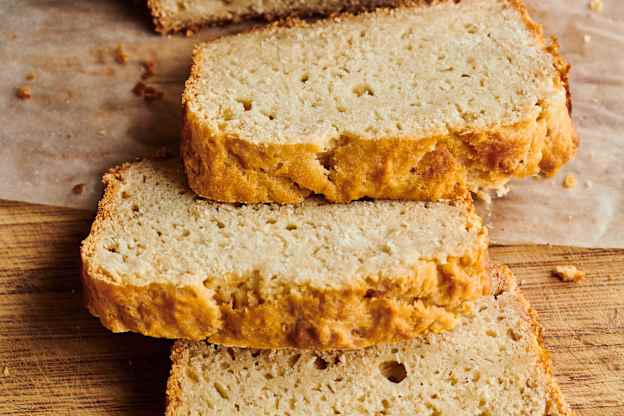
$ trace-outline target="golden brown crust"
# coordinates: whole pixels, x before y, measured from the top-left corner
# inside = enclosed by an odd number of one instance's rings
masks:
[[[322,194],[330,201],[343,203],[363,198],[422,200],[466,199],[470,191],[500,187],[512,178],[522,178],[535,175],[552,176],[568,161],[574,157],[579,141],[570,116],[571,108],[567,78],[568,65],[559,54],[556,43],[545,45],[541,26],[533,21],[521,0],[507,0],[519,13],[525,25],[542,47],[553,56],[556,73],[555,86],[561,86],[566,92],[566,99],[553,98],[540,103],[542,111],[536,118],[506,126],[498,126],[484,131],[455,131],[446,136],[419,138],[383,138],[376,141],[343,136],[328,150],[309,144],[254,144],[238,138],[226,137],[210,128],[189,106],[198,92],[196,86],[200,81],[203,49],[200,44],[194,51],[192,69],[184,92],[185,115],[181,151],[190,187],[198,194],[215,201],[253,203],[273,202],[282,203],[298,203],[311,194]],[[292,18],[279,26],[300,27],[308,23]],[[336,20],[354,18],[349,13],[332,17]],[[378,13],[392,13],[388,10]]]
[[[543,337],[543,329],[538,321],[536,312],[530,305],[517,286],[517,282],[509,268],[503,265],[494,264],[489,267],[489,274],[494,287],[492,292],[496,295],[506,292],[514,296],[506,298],[528,323],[535,337],[537,350],[537,354],[546,383],[546,399],[544,416],[573,416],[574,414],[563,397],[559,387],[552,374],[550,357],[544,346]],[[172,346],[171,361],[173,365],[168,382],[167,391],[167,415],[174,415],[176,410],[180,403],[181,394],[179,378],[183,376],[179,371],[188,361],[188,356],[203,348],[204,343],[191,343],[184,341],[178,341]]]
[[[538,314],[531,306],[520,290],[514,290],[514,296],[518,309],[523,312],[522,314],[530,325],[532,331],[536,338],[538,350],[537,352],[540,359],[540,363],[546,379],[546,391],[547,399],[545,416],[573,416],[574,414],[565,400],[557,383],[552,374],[552,367],[549,353],[544,346],[543,328],[538,321]]]
[[[348,349],[408,339],[427,331],[439,332],[454,327],[456,314],[464,312],[464,300],[473,300],[490,291],[489,282],[482,270],[485,259],[451,258],[446,265],[438,265],[434,262],[423,262],[414,277],[403,279],[371,279],[369,286],[331,290],[298,287],[283,291],[277,296],[268,300],[252,289],[241,287],[233,294],[203,286],[176,287],[162,284],[139,286],[110,282],[103,276],[88,272],[88,260],[84,260],[83,279],[89,310],[100,319],[105,326],[115,332],[133,331],[156,337],[180,338],[197,340],[207,338],[210,342],[240,347],[267,348],[293,347],[311,349]]]
[[[158,0],[148,0],[148,6],[151,12],[156,31],[162,34],[174,33],[184,30],[195,32],[204,26],[229,24],[254,19],[258,19],[269,22],[292,17],[306,17],[325,16],[343,13],[356,13],[373,9],[377,7],[393,7],[408,4],[430,3],[432,1],[422,0],[343,0],[341,7],[329,6],[324,7],[312,6],[303,6],[286,9],[273,13],[259,13],[251,10],[243,14],[232,14],[226,17],[200,17],[191,20],[178,18],[168,15],[162,8]]]
[[[372,141],[345,137],[329,151],[322,151],[311,144],[276,145],[256,145],[237,139],[216,136],[191,111],[187,109],[181,149],[189,184],[196,193],[216,201],[255,203],[264,202],[299,203],[311,193],[322,194],[332,202],[347,202],[365,197],[384,199],[430,200],[453,199],[466,199],[469,192],[484,188],[497,188],[513,177],[525,177],[538,174],[552,175],[575,154],[577,139],[564,103],[561,109],[547,107],[539,118],[533,120],[482,132],[459,132],[448,136],[414,140],[402,139],[385,139]]]
[[[487,230],[481,227],[476,246],[461,257],[449,257],[444,264],[431,259],[420,259],[409,276],[372,276],[351,286],[321,289],[304,285],[288,285],[272,290],[270,297],[262,291],[256,275],[231,277],[230,281],[239,282],[232,287],[221,287],[218,279],[206,278],[203,282],[182,286],[165,283],[152,283],[148,285],[135,285],[126,281],[119,281],[93,260],[98,236],[114,212],[114,199],[124,179],[124,173],[131,165],[125,164],[110,171],[104,178],[106,189],[90,234],[81,247],[82,275],[88,308],[108,328],[115,332],[132,331],[155,337],[180,338],[197,340],[207,338],[210,342],[242,347],[269,348],[292,347],[316,349],[348,349],[411,338],[420,333],[450,329],[454,324],[456,315],[465,311],[465,303],[491,292],[491,286],[487,271]]]

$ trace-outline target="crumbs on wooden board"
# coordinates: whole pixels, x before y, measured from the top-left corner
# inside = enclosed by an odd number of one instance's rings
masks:
[[[8,377],[10,374],[9,368],[5,366],[3,370],[2,374],[4,377]]]
[[[566,265],[562,266],[556,266],[552,273],[554,276],[559,277],[562,281],[567,282],[578,282],[582,280],[586,277],[586,273],[583,271],[578,269],[572,265]]]

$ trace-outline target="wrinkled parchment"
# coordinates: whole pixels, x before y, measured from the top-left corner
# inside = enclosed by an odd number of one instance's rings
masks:
[[[162,37],[154,33],[143,3],[111,0],[87,1],[14,0],[0,3],[0,60],[3,64],[0,84],[0,198],[81,208],[94,209],[101,192],[100,177],[107,168],[120,162],[155,153],[162,146],[177,147],[181,121],[180,96],[190,63],[192,47],[197,42],[243,29],[242,25],[207,29],[190,38],[183,36]],[[565,56],[573,64],[572,81],[575,122],[583,144],[577,158],[554,179],[517,181],[506,196],[495,200],[485,215],[490,223],[492,240],[497,243],[545,243],[594,247],[624,247],[624,1],[604,0],[604,10],[600,13],[588,9],[588,0],[529,0],[534,17],[546,26],[546,32],[557,34]],[[141,82],[163,93],[162,99],[147,101],[131,92],[144,72],[141,62],[155,62],[155,75]],[[565,174],[574,173],[578,182],[575,188],[565,189],[561,184]],[[22,101],[16,97],[16,88],[28,85],[33,96]]]

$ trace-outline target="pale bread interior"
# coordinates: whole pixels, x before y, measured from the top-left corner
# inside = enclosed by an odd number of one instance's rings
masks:
[[[180,286],[200,284],[210,278],[211,284],[219,286],[246,276],[255,276],[269,292],[271,287],[302,285],[319,288],[343,288],[347,285],[356,285],[372,277],[410,276],[421,261],[432,260],[443,265],[449,256],[458,257],[475,255],[484,250],[486,238],[480,219],[467,204],[458,204],[387,201],[361,201],[350,204],[331,204],[312,199],[298,205],[236,205],[215,203],[195,196],[187,187],[181,165],[177,160],[163,161],[146,161],[128,165],[107,176],[108,190],[101,204],[100,215],[90,235],[83,245],[83,261],[90,275],[122,284],[143,285],[154,283],[169,283]]]
[[[328,150],[342,137],[354,137],[367,139],[394,138],[416,139],[497,128],[536,119],[551,102],[563,109],[566,97],[551,56],[511,1],[493,0],[465,0],[458,3],[450,1],[427,7],[408,7],[288,28],[265,30],[220,39],[206,44],[197,52],[195,73],[187,85],[185,100],[188,110],[204,123],[212,135],[239,138],[252,143],[309,143]]]
[[[463,317],[454,331],[415,339],[401,344],[377,346],[348,352],[316,352],[292,350],[266,351],[218,347],[205,343],[180,343],[174,348],[172,376],[169,382],[169,415],[231,414],[244,415],[383,415],[546,415],[547,405],[552,415],[560,414],[557,401],[558,390],[545,370],[541,348],[527,313],[526,304],[513,292],[476,301],[473,317]]]

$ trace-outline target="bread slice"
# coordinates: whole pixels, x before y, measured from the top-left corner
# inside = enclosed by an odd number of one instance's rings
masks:
[[[148,5],[151,11],[157,31],[164,33],[176,32],[184,29],[197,30],[200,26],[236,22],[248,19],[257,18],[268,20],[292,16],[303,16],[326,15],[342,11],[348,11],[355,12],[382,6],[393,6],[400,3],[400,0],[266,0],[262,1],[252,0],[148,0]]]
[[[464,310],[466,302],[490,291],[487,273],[487,232],[470,205],[387,201],[363,201],[346,205],[309,200],[299,205],[256,205],[238,206],[214,203],[197,197],[186,186],[179,161],[143,161],[118,167],[105,176],[106,190],[91,232],[81,248],[84,284],[90,311],[114,332],[133,331],[156,337],[198,339],[207,338],[214,343],[253,347],[352,348],[412,337],[424,331],[439,331],[453,327],[456,315]]]
[[[477,301],[472,316],[463,317],[453,332],[432,335],[399,344],[378,346],[347,352],[317,352],[285,349],[272,351],[218,347],[204,342],[176,342],[172,354],[172,368],[168,386],[168,416],[199,415],[439,415],[572,415],[551,373],[550,360],[543,346],[542,333],[534,312],[517,289],[511,288],[497,297],[491,296]]]
[[[345,202],[366,197],[382,199],[434,200],[464,197],[468,190],[499,187],[512,178],[539,174],[552,175],[574,155],[578,140],[570,118],[566,76],[568,67],[558,55],[556,44],[546,45],[540,27],[531,20],[520,0],[466,0],[443,2],[430,6],[383,9],[357,16],[343,16],[310,24],[295,21],[291,27],[274,27],[213,41],[196,48],[192,71],[184,92],[185,118],[182,151],[190,186],[196,193],[217,201],[297,203],[310,194],[321,194],[331,201]]]

